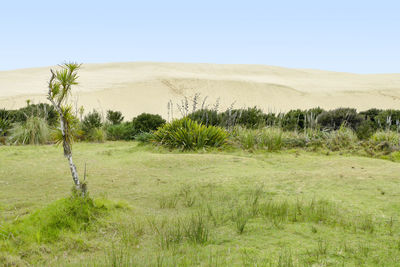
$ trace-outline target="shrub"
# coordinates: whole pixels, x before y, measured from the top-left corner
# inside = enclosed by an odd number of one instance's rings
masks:
[[[282,138],[282,146],[283,146],[286,148],[305,147],[310,141],[309,138],[307,134],[302,132],[284,132]]]
[[[338,150],[342,148],[351,148],[356,144],[358,140],[357,137],[352,129],[343,126],[339,128],[339,130],[328,132],[325,137],[326,143],[329,149],[334,150]]]
[[[121,124],[124,118],[122,115],[123,114],[119,111],[115,111],[109,110],[107,112],[107,119],[112,125],[116,125]]]
[[[375,120],[378,125],[379,128],[387,130],[399,131],[400,129],[400,110],[384,110],[380,112],[379,113],[379,114],[375,116]]]
[[[283,141],[282,143],[283,132],[280,128],[274,127],[269,127],[261,129],[247,129],[239,127],[235,129],[234,134],[236,140],[238,141],[242,148],[247,149],[265,149],[269,151],[273,151],[280,150],[282,147]]]
[[[299,109],[295,110],[291,110],[284,115],[282,119],[282,124],[281,124],[284,130],[293,131],[304,129],[305,125],[305,121],[306,115],[305,117],[305,112]]]
[[[12,125],[10,120],[6,119],[0,118],[0,137],[3,136],[7,135],[7,134],[10,129]]]
[[[359,114],[364,117],[365,120],[369,120],[373,122],[376,122],[377,116],[383,111],[375,108],[373,108],[368,110],[360,112]]]
[[[264,119],[265,123],[264,123],[267,127],[270,126],[278,126],[279,121],[278,116],[274,113],[268,113],[264,115]]]
[[[222,128],[214,126],[206,126],[193,121],[187,117],[179,120],[175,120],[170,123],[168,123],[158,129],[154,134],[154,138],[157,143],[171,148],[178,148],[184,150],[191,150],[210,147],[219,147],[225,144],[228,136],[227,132]]]
[[[134,128],[133,127],[131,122],[127,122],[123,123],[114,125],[107,125],[106,127],[107,139],[110,140],[116,141],[117,140],[133,140],[135,136],[136,132]]]
[[[7,135],[8,131],[9,131],[12,125],[12,122],[10,118],[10,113],[9,111],[4,109],[0,109],[0,137]]]
[[[390,146],[395,147],[399,146],[400,144],[400,136],[397,132],[389,131],[379,131],[377,132],[371,136],[370,141],[377,145],[381,143],[387,142]]]
[[[235,135],[235,140],[237,140],[242,148],[247,149],[256,149],[258,144],[257,141],[257,131],[255,130],[238,127],[236,127],[233,133],[234,137]]]
[[[85,116],[83,121],[82,122],[82,130],[87,134],[89,134],[92,129],[98,128],[102,127],[102,118],[100,114],[100,113],[95,110],[93,110],[93,111]]]
[[[149,143],[154,139],[154,135],[152,133],[142,132],[135,136],[135,140],[141,143]]]
[[[58,119],[58,115],[53,106],[50,105],[45,103],[41,103],[39,104],[31,104],[28,106],[21,108],[17,110],[13,110],[7,111],[9,120],[14,123],[19,122],[26,122],[28,118],[33,117],[39,117],[45,119],[50,126],[53,126],[57,124]],[[0,117],[2,116],[0,111]]]
[[[247,128],[256,128],[260,126],[265,126],[265,115],[262,110],[255,107],[252,108],[242,109],[232,109],[234,110],[229,109],[220,115],[221,117],[221,125],[228,128],[236,125],[240,125]]]
[[[357,127],[356,131],[357,137],[361,140],[367,140],[374,134],[376,130],[376,126],[374,122],[370,120],[365,120],[361,122],[361,124]]]
[[[334,130],[338,130],[343,125],[352,128],[354,131],[363,120],[362,115],[357,115],[356,109],[346,108],[339,108],[334,110],[322,112],[317,119],[319,124],[324,128]]]
[[[188,115],[188,117],[192,120],[207,126],[210,125],[217,126],[221,125],[221,121],[222,117],[214,110],[204,109],[200,109]]]
[[[94,142],[101,143],[105,142],[107,137],[106,134],[106,132],[101,128],[93,128],[86,134],[85,139],[90,142]]]
[[[281,129],[274,127],[270,127],[268,128],[263,128],[260,132],[258,139],[259,147],[262,148],[272,151],[280,150],[282,147],[282,139],[283,133]]]
[[[144,113],[143,113],[138,116],[132,120],[132,125],[136,132],[136,134],[135,135],[142,132],[151,132],[156,130],[161,126],[165,124],[165,120],[159,115]]]
[[[10,131],[9,142],[13,144],[46,144],[49,140],[50,134],[50,130],[48,125],[45,119],[38,117],[29,117],[25,123],[15,123],[13,127]]]

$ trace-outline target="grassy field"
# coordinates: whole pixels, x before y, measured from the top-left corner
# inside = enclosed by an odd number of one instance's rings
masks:
[[[62,231],[58,239],[46,242],[33,238],[23,242],[16,236],[10,236],[4,229],[25,220],[36,210],[45,208],[59,199],[69,197],[72,184],[68,166],[59,146],[4,146],[0,148],[0,263],[20,265],[73,266],[228,266],[396,266],[400,260],[400,226],[398,213],[400,206],[399,180],[400,165],[391,161],[331,153],[305,152],[299,149],[274,153],[258,152],[250,153],[240,150],[184,153],[168,151],[150,146],[141,146],[134,142],[109,142],[104,144],[77,143],[74,147],[74,155],[78,170],[82,173],[86,161],[90,195],[95,199],[107,199],[116,204],[84,231]]]

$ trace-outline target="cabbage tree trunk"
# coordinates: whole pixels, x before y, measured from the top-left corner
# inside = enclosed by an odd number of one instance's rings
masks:
[[[67,135],[67,128],[66,130],[67,125],[65,117],[60,103],[56,103],[56,101],[51,96],[51,87],[49,87],[49,92],[48,99],[52,104],[59,115],[60,117],[60,128],[62,135],[62,139],[64,156],[68,159],[68,161],[72,177],[75,187],[77,191],[82,193],[82,196],[85,196],[86,192],[86,186],[83,184],[81,184],[79,179],[77,170],[75,164],[73,163],[71,145],[69,140],[70,140]],[[52,73],[52,77],[50,81],[52,81],[55,77],[54,73]]]

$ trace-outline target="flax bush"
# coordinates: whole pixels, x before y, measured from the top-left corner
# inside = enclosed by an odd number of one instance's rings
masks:
[[[226,142],[229,134],[222,128],[215,126],[206,126],[198,123],[188,118],[184,118],[179,120],[175,120],[160,127],[154,134],[154,141],[159,144],[171,148],[176,148],[184,150],[192,150],[210,147],[218,147],[223,146]]]

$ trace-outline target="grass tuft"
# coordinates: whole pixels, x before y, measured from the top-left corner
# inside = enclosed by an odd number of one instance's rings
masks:
[[[30,215],[18,220],[10,225],[6,226],[6,232],[8,232],[15,244],[20,245],[31,242],[40,244],[45,243],[51,243],[59,240],[62,234],[66,232],[71,232],[75,233],[87,230],[101,216],[105,214],[110,207],[110,203],[105,200],[101,200],[95,201],[88,196],[83,197],[73,194],[70,197],[59,200],[42,209],[38,210]]]

